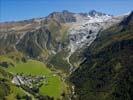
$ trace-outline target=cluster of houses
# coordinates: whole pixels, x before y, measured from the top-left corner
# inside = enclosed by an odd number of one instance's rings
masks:
[[[12,84],[13,83],[19,86],[22,85],[29,86],[27,87],[31,88],[36,85],[37,86],[39,86],[41,84],[47,84],[48,82],[46,76],[36,76],[26,75],[28,76],[24,75],[15,75],[12,80]]]

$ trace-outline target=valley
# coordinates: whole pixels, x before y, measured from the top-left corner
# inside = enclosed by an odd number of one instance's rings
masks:
[[[33,60],[26,60],[25,62],[21,61],[18,61],[16,62],[10,58],[9,59],[6,55],[4,56],[0,56],[0,64],[2,63],[1,67],[2,66],[3,67],[2,69],[7,71],[13,75],[13,79],[10,81],[18,87],[15,87],[17,90],[22,92],[22,94],[27,94],[30,97],[34,100],[36,100],[40,95],[45,96],[49,95],[48,96],[55,99],[60,98],[62,97],[60,97],[63,92],[66,93],[67,93],[67,87],[66,83],[65,83],[61,80],[61,76],[58,75],[55,71],[51,71],[46,65],[39,61]],[[10,95],[6,98],[9,98],[9,100],[12,98],[16,99],[15,95]],[[17,96],[19,96],[19,98],[23,98],[23,95],[21,97],[21,94],[17,93]],[[3,66],[6,65],[6,64],[8,65],[4,68]]]
[[[5,100],[71,100],[126,100],[122,98],[128,98],[127,100],[131,100],[133,91],[132,90],[132,59],[133,51],[132,53],[133,45],[133,12],[119,16],[115,16],[107,14],[93,10],[89,12],[85,13],[75,13],[65,10],[61,12],[54,12],[45,17],[39,18],[35,18],[28,20],[14,22],[0,23],[0,99]]]

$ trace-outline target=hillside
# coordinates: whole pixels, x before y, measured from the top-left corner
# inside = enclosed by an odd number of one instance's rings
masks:
[[[0,92],[1,98],[2,100],[6,99],[7,100],[26,99],[24,100],[35,99],[39,100],[46,99],[51,100],[59,98],[61,98],[61,94],[66,92],[67,91],[65,82],[62,81],[60,76],[56,73],[58,71],[53,71],[43,63],[39,61],[29,59],[25,59],[23,55],[21,53],[13,52],[8,54],[0,56],[0,79],[1,85],[0,83],[1,89],[1,94]],[[50,92],[54,89],[55,92]]]
[[[133,99],[132,95],[133,95],[132,87],[133,89],[133,80],[132,82],[133,77],[132,72],[133,74],[133,67],[132,69],[133,63],[133,50],[133,28],[132,30],[133,24],[133,12],[121,22],[120,23],[105,30],[98,34],[97,39],[91,44],[89,48],[86,48],[83,54],[85,58],[85,59],[81,64],[80,62],[80,67],[74,72],[72,74],[70,79],[71,81],[75,86],[75,92],[76,100],[131,100]]]

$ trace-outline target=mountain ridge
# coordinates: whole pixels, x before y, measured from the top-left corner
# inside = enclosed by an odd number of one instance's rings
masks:
[[[0,24],[8,23],[6,24],[11,23],[20,22],[27,21],[31,21],[37,19],[44,19],[50,15],[50,14],[57,13],[64,13],[62,12],[66,13],[65,12],[67,13],[76,14],[76,12],[72,12],[68,10],[63,10],[61,11],[54,11],[51,13],[43,17],[39,17],[31,18],[25,20],[11,21],[0,22]],[[90,12],[80,12],[77,14],[87,14],[92,12],[96,12],[101,14],[105,14],[104,15],[106,14],[99,11],[93,10],[88,11]],[[106,15],[111,15],[109,14],[108,14]],[[112,14],[111,16],[113,16]]]
[[[68,54],[68,57],[66,57],[67,63],[69,63],[70,65],[69,59],[72,54],[77,50],[88,44],[88,46],[95,40],[96,36],[100,31],[109,27],[116,23],[118,23],[124,18],[116,18],[110,15],[98,12],[94,10],[90,11],[87,15],[88,16],[83,16],[82,14],[78,13],[73,13],[66,10],[65,10],[61,12],[54,12],[50,14],[46,17],[41,19],[42,18],[37,19],[29,20],[22,22],[22,24],[18,22],[18,23],[5,26],[0,26],[2,30],[0,31],[2,44],[3,41],[8,42],[9,40],[12,41],[10,45],[10,43],[6,43],[5,48],[8,48],[8,46],[12,48],[12,46],[19,50],[25,54],[30,57],[36,58],[43,59],[49,59],[49,57],[54,55],[60,51],[64,49]],[[5,39],[8,39],[9,33],[11,34],[11,39],[7,40]],[[70,49],[70,53],[67,52],[69,52]],[[2,34],[5,33],[7,34]],[[2,38],[5,37],[4,39]],[[34,53],[31,52],[33,51]]]

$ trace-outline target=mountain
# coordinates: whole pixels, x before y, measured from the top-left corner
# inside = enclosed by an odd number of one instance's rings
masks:
[[[131,13],[130,15],[123,19],[120,23],[109,28],[99,33],[97,37],[93,43],[83,51],[83,56],[85,60],[81,63],[80,62],[80,67],[72,73],[70,79],[73,84],[74,84],[76,93],[75,91],[76,100],[83,100],[81,99],[88,100],[132,100],[133,91],[132,90],[133,86],[132,83],[133,83],[132,79],[133,79],[132,75],[133,71],[132,65],[133,59],[132,60],[133,51],[132,53],[133,45],[133,31],[132,29],[133,25],[132,20],[133,22],[133,14]]]
[[[70,57],[73,53],[75,51],[79,48],[80,48],[88,42],[89,43],[88,45],[95,39],[97,34],[102,28],[106,28],[109,27],[115,23],[119,22],[121,19],[117,18],[113,18],[113,16],[94,11],[90,11],[87,15],[88,16],[83,16],[83,14],[79,13],[73,13],[65,10],[61,12],[54,12],[43,18],[36,18],[29,20],[22,21],[16,22],[11,22],[1,23],[0,26],[1,27],[0,34],[0,50],[2,54],[12,51],[17,50],[24,53],[27,57],[35,58],[46,62],[50,62],[52,64],[56,65],[57,63],[53,59],[56,55],[57,54],[61,52],[66,52],[67,56],[62,59],[66,58],[67,59],[62,61],[65,63],[56,66],[60,67],[65,65],[64,64],[69,68],[70,65],[69,60]],[[109,20],[111,21],[106,21]],[[71,51],[70,53],[68,52]]]
[[[47,16],[47,19],[53,19],[57,20],[57,21],[62,23],[71,22],[76,22],[76,18],[74,17],[74,13],[70,12],[66,10],[65,10],[61,12],[54,12],[48,15],[50,16]]]
[[[132,99],[132,66],[132,48],[133,16],[133,11],[129,14],[119,16],[115,16],[95,11],[95,10],[85,13],[75,13],[65,10],[61,12],[54,12],[45,17],[39,18],[35,18],[28,20],[14,22],[10,22],[0,23],[0,69],[5,71],[6,75],[11,73],[11,78],[7,82],[12,88],[11,84],[20,91],[21,89],[24,90],[22,97],[19,93],[12,96],[22,98],[36,98],[40,100],[44,99],[57,99],[88,100],[114,100],[112,99],[121,100],[125,100],[124,98]],[[31,80],[39,80],[38,84],[34,84],[35,87],[30,88],[29,86],[21,84],[18,89],[11,81],[21,80],[23,84],[27,77]],[[43,82],[41,86],[42,73],[46,75],[48,79],[48,88]],[[51,87],[56,89],[57,94],[53,94],[49,92]],[[7,95],[9,94],[2,91],[3,97],[11,97]],[[2,88],[7,86],[4,82],[5,86],[0,84]],[[43,65],[47,69],[41,69]],[[50,70],[51,74],[48,74],[47,70]],[[54,83],[57,87],[52,87]],[[40,64],[42,61],[45,65]],[[30,67],[34,66],[31,71]],[[47,91],[40,91],[43,89]],[[123,77],[125,80],[122,81]],[[33,85],[32,83],[29,84]]]

